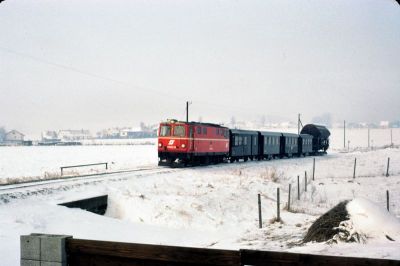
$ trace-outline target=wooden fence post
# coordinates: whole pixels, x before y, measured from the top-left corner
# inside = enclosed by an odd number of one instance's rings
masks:
[[[288,211],[290,211],[291,196],[291,184],[289,184],[288,200]]]
[[[389,177],[389,169],[390,161],[390,157],[388,157],[387,166],[386,177]]]
[[[388,212],[389,210],[389,192],[387,189],[386,194],[387,208]]]
[[[278,186],[277,191],[277,220],[279,223],[281,219],[280,218],[280,189]]]
[[[315,158],[313,158],[313,170],[312,179],[314,182],[315,178]]]
[[[259,228],[262,228],[262,219],[261,204],[261,197],[259,193],[258,196],[258,204],[259,220]]]
[[[354,165],[353,178],[354,179],[355,179],[356,173],[356,166],[357,160],[355,157]]]
[[[299,174],[297,177],[297,181],[298,195],[298,200],[300,200],[300,185]]]
[[[307,175],[305,175],[305,192],[307,192]]]

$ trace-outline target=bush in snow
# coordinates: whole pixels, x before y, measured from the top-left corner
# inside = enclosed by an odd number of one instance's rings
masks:
[[[309,241],[323,242],[327,241],[333,238],[337,234],[337,230],[335,228],[339,227],[340,223],[345,220],[347,220],[348,214],[346,207],[348,201],[343,201],[330,210],[319,218],[312,224],[307,233],[303,239],[303,242],[311,242]]]

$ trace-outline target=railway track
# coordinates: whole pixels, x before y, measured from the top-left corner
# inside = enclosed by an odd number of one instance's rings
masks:
[[[108,181],[121,181],[129,179],[147,176],[155,174],[161,174],[179,171],[182,169],[174,169],[155,166],[157,167],[140,168],[100,173],[75,176],[66,176],[53,179],[29,181],[16,184],[2,185],[0,187],[0,200],[6,198],[15,198],[26,195],[37,194],[44,191],[58,190],[62,189],[65,190],[76,186],[100,183]]]

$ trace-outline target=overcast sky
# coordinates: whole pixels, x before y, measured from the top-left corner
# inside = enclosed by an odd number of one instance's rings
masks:
[[[192,100],[190,119],[214,122],[229,121],[233,115],[238,119],[257,119],[263,115],[267,117],[296,120],[297,113],[302,113],[304,123],[324,113],[331,113],[335,120],[363,121],[400,120],[400,6],[393,0],[325,0],[227,1],[145,0],[141,1],[7,0],[0,3],[0,125],[10,129],[14,128],[28,134],[37,134],[46,129],[87,128],[93,130],[115,126],[137,126],[140,122],[155,123],[167,118],[185,119],[185,100]]]

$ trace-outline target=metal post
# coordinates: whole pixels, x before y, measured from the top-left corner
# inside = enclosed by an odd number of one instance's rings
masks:
[[[104,164],[106,165],[106,170],[108,170],[108,163]]]
[[[386,177],[389,177],[389,169],[390,161],[390,157],[388,157],[387,166]]]
[[[312,179],[314,182],[315,178],[315,158],[313,158],[313,170]]]
[[[259,228],[262,228],[262,219],[261,204],[261,197],[259,193],[258,196],[258,204],[259,220]]]
[[[353,178],[354,180],[356,173],[356,164],[357,160],[355,157],[354,165]]]
[[[277,221],[280,221],[280,189],[278,186],[277,191]]]
[[[386,193],[387,205],[387,209],[389,212],[389,192],[387,189]]]
[[[61,176],[63,176],[63,167],[60,167],[61,172]]]
[[[300,200],[300,185],[299,174],[297,177],[297,181],[298,195],[298,200]]]
[[[291,184],[289,184],[288,200],[288,211],[290,211],[291,196]]]

